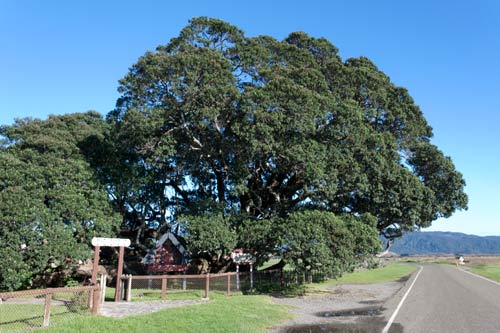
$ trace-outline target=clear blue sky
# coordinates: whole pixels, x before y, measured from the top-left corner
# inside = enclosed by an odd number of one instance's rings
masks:
[[[500,219],[497,214],[500,204],[500,109],[500,2],[494,0],[456,1],[431,0],[407,1],[396,0],[336,1],[274,1],[270,0],[234,1],[54,1],[0,0],[0,124],[11,124],[16,117],[46,118],[48,114],[59,114],[97,110],[104,115],[112,109],[117,98],[117,82],[146,50],[151,50],[175,37],[191,17],[208,16],[223,19],[241,28],[248,36],[267,35],[283,40],[290,32],[302,30],[315,37],[325,37],[338,47],[342,58],[368,56],[398,85],[407,87],[434,130],[433,142],[451,157],[467,181],[466,191],[470,197],[469,211],[456,213],[452,218],[436,221],[429,230],[447,230],[482,235],[500,235]]]

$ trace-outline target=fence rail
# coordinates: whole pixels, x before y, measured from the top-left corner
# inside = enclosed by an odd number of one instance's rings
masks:
[[[127,275],[122,276],[122,293],[120,299],[128,301],[139,298],[143,298],[144,300],[169,297],[168,295],[179,297],[184,293],[185,297],[197,297],[209,298],[210,291],[218,291],[228,295],[236,291],[253,290],[254,286],[263,283],[281,283],[282,272],[279,269],[274,271],[234,272],[212,274],[194,275],[143,275],[139,276]],[[199,293],[193,295],[193,291]]]
[[[138,276],[126,275],[122,276],[123,286],[124,291],[121,298],[128,301],[132,301],[132,298],[148,296],[154,296],[162,298],[166,298],[168,292],[190,291],[195,290],[203,291],[203,297],[208,299],[210,290],[216,290],[223,291],[229,296],[231,292],[231,286],[234,284],[236,273],[232,272],[230,273],[209,274],[199,275],[156,275]]]
[[[80,315],[97,314],[99,310],[100,286],[83,286],[81,287],[51,288],[36,290],[28,290],[12,292],[0,292],[0,332],[24,332],[46,327],[50,325],[52,321],[60,322],[69,321]]]

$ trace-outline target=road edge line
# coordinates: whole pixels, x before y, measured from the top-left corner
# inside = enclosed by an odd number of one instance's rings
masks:
[[[467,273],[478,278],[488,281],[499,286],[500,286],[500,282],[490,279],[475,273],[473,273],[464,269],[460,268],[457,269],[463,272]]]
[[[415,278],[409,288],[406,292],[396,308],[382,332],[383,333],[387,333],[389,330],[391,326],[399,311],[410,292],[417,280],[419,276],[423,269],[423,266],[420,266],[420,269],[417,274]]]

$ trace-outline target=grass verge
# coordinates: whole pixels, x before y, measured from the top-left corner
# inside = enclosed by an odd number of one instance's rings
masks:
[[[378,283],[398,280],[412,273],[417,269],[417,265],[409,264],[395,263],[383,267],[370,270],[356,272],[344,274],[341,278],[329,280],[321,283],[311,285],[312,290],[325,288],[332,285],[349,283],[364,284]]]
[[[121,319],[106,318],[101,316],[93,317],[81,317],[63,325],[58,325],[46,330],[46,332],[150,332],[162,332],[166,331],[173,332],[265,332],[267,328],[290,317],[287,307],[281,305],[273,304],[268,296],[248,296],[238,295],[226,297],[215,294],[211,296],[211,301],[207,303],[159,311],[151,314],[134,316]]]
[[[500,281],[500,265],[484,264],[480,264],[478,265],[472,266],[470,270],[472,272],[483,276],[489,278],[493,280]]]

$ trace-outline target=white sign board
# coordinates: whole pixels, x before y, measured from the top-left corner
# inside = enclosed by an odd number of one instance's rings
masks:
[[[94,237],[93,239],[92,237],[91,244],[94,246],[101,246],[120,247],[126,247],[130,246],[131,242],[129,239],[111,238]]]

